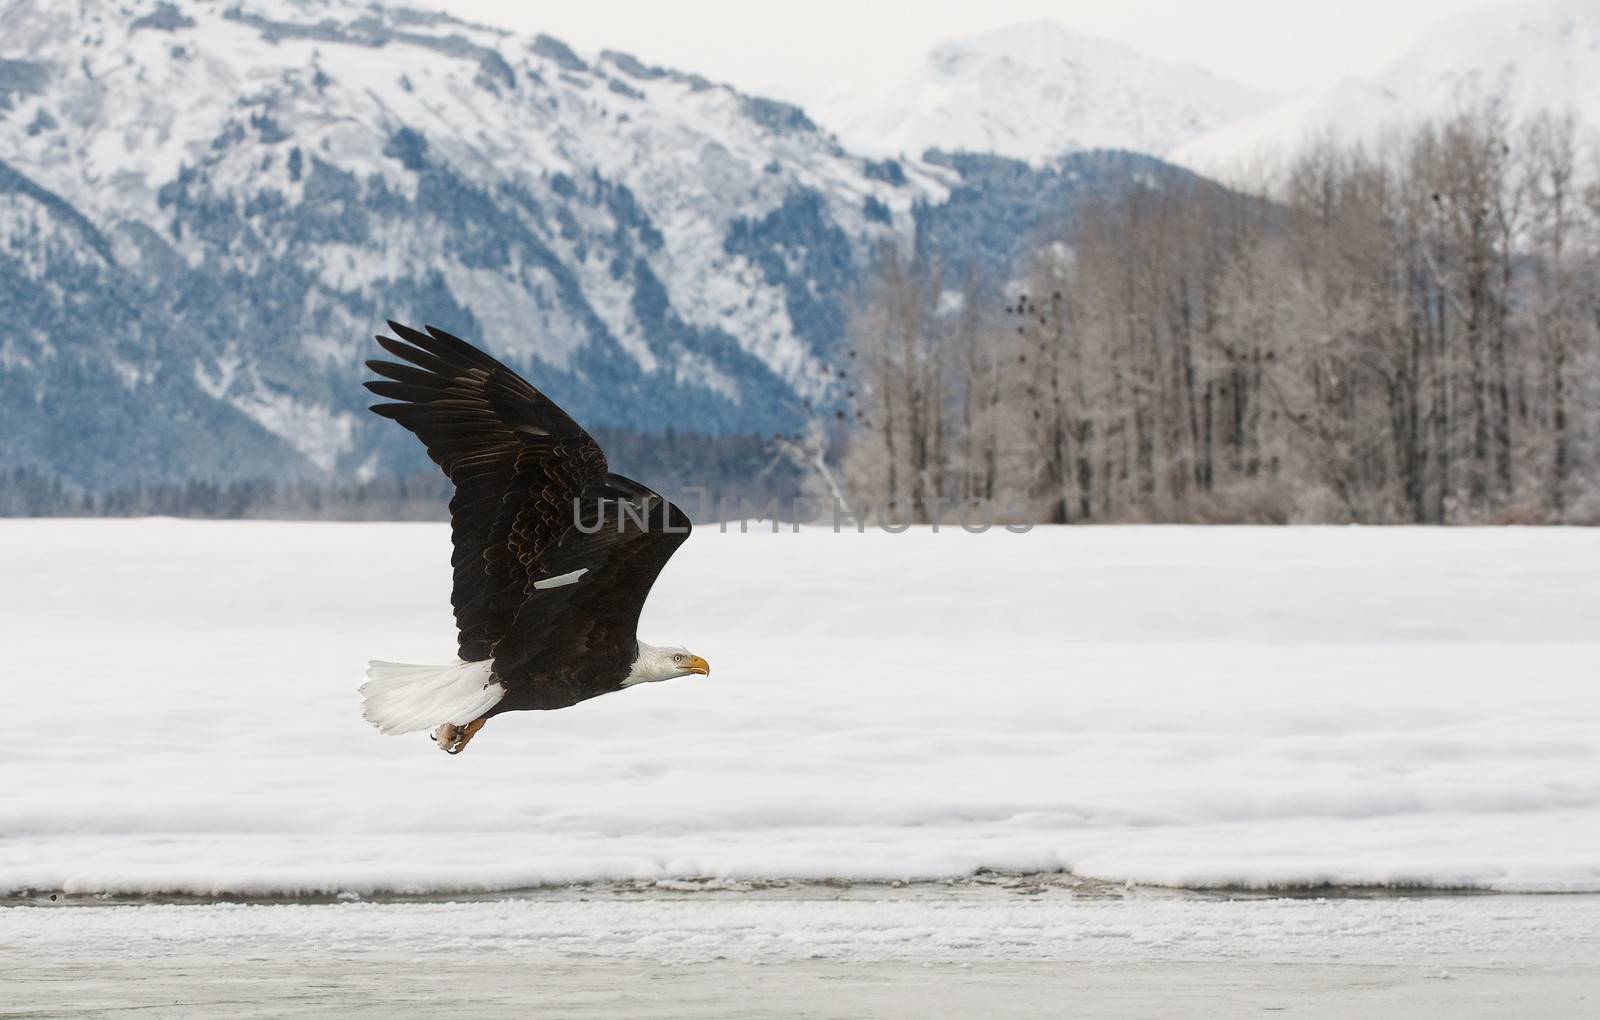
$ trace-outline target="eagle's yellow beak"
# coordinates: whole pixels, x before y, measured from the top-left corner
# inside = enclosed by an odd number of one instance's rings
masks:
[[[706,676],[710,676],[710,667],[706,660],[697,656],[692,656],[683,664],[683,669],[688,673],[692,673]]]

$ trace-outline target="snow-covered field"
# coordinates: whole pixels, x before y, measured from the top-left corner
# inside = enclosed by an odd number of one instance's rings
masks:
[[[0,521],[0,891],[274,894],[498,890],[582,879],[916,878],[1059,869],[1117,882],[1242,885],[1407,883],[1512,890],[1600,890],[1600,532],[1586,530],[1040,529],[1027,533],[728,534],[702,527],[666,571],[644,616],[644,638],[685,644],[711,661],[714,674],[635,689],[555,713],[497,717],[459,758],[445,757],[422,735],[385,738],[361,721],[355,691],[367,658],[443,662],[454,649],[448,606],[448,536],[444,525],[150,521]]]

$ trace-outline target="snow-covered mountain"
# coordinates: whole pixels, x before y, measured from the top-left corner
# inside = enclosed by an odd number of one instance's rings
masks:
[[[1595,0],[1523,0],[1518,3],[1478,10],[1448,22],[1372,80],[1348,79],[1324,91],[1293,97],[1258,115],[1223,126],[1170,152],[1168,158],[1204,173],[1228,175],[1234,170],[1279,160],[1321,138],[1372,144],[1387,132],[1421,120],[1446,117],[1495,100],[1512,120],[1542,112],[1571,113],[1582,127],[1600,128],[1600,3]]]
[[[1116,42],[1080,35],[1045,20],[939,44],[905,78],[885,89],[847,84],[832,95],[807,103],[807,110],[852,150],[882,155],[918,156],[929,149],[993,153],[1038,163],[1077,149],[1112,148],[1161,155],[1223,125],[1267,108],[1274,97],[1190,66],[1163,63]]]
[[[360,477],[417,463],[412,445],[364,411],[360,361],[374,353],[369,336],[385,317],[428,321],[479,339],[537,380],[585,421],[646,429],[770,430],[794,424],[801,401],[826,395],[849,287],[872,244],[910,229],[914,201],[939,201],[956,174],[939,167],[850,156],[794,108],[611,52],[581,56],[549,36],[523,37],[435,13],[343,0],[0,0],[0,307],[0,466],[35,463],[84,482],[201,474],[215,477],[348,471]]]

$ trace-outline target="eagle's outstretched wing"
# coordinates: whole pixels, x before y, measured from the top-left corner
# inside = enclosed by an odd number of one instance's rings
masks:
[[[386,378],[365,384],[373,393],[396,402],[374,405],[372,410],[414,432],[456,487],[451,503],[454,576],[452,598],[458,630],[458,655],[468,662],[490,658],[538,581],[551,575],[546,557],[573,525],[575,500],[607,478],[607,459],[593,439],[554,403],[510,369],[464,341],[432,326],[424,333],[390,321],[398,340],[383,336],[375,338],[383,348],[408,364],[369,360],[368,367]]]
[[[583,663],[631,662],[640,610],[658,574],[691,530],[684,511],[644,485],[611,473],[596,442],[555,404],[510,369],[464,341],[430,326],[424,334],[390,321],[400,340],[378,336],[379,345],[409,364],[372,360],[367,366],[387,379],[366,383],[370,391],[394,401],[371,408],[416,433],[457,489],[451,502],[455,606],[460,658],[472,662],[494,657],[496,674],[512,685],[534,671],[555,682],[584,685]],[[599,692],[574,688],[573,695],[586,696]]]

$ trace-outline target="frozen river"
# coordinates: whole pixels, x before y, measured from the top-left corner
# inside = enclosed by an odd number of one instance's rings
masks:
[[[1166,892],[1008,883],[900,888],[803,886],[741,892],[683,892],[601,886],[470,902],[85,906],[62,904],[0,908],[0,1017],[387,1017],[439,1010],[484,1017],[856,1017],[861,1016],[1150,1017],[1283,1012],[1293,1016],[1592,1017],[1600,1000],[1600,898],[1589,896],[1456,896],[1243,900]]]

